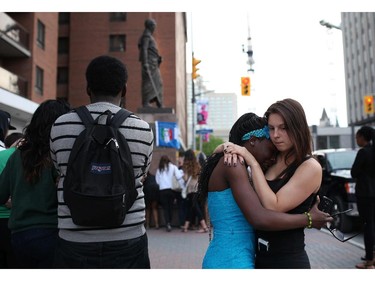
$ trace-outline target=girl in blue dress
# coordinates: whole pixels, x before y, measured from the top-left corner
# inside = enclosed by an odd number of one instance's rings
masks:
[[[208,204],[208,210],[213,231],[213,238],[210,242],[202,263],[202,268],[235,268],[254,268],[255,254],[257,248],[268,248],[267,242],[260,240],[256,241],[254,228],[265,230],[282,230],[307,227],[320,228],[333,219],[328,214],[318,211],[317,205],[320,199],[307,214],[287,214],[265,209],[261,204],[250,182],[249,175],[246,165],[237,165],[237,159],[235,154],[231,155],[236,159],[231,159],[232,166],[225,165],[222,151],[226,149],[223,145],[208,158],[203,166],[199,181],[200,199]],[[244,147],[251,152],[261,165],[261,169],[265,170],[273,164],[276,150],[269,138],[269,133],[266,120],[252,113],[248,113],[241,116],[232,127],[229,137],[230,142]]]

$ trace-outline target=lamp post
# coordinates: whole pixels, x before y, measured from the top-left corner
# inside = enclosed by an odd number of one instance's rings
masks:
[[[337,26],[323,20],[321,20],[320,23],[321,25],[327,27],[329,29],[335,28],[336,29],[341,30],[341,27],[339,26]]]

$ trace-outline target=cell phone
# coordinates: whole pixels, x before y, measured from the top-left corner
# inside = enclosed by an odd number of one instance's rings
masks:
[[[325,196],[323,196],[321,201],[318,206],[318,209],[326,213],[331,214],[333,207],[333,200]]]

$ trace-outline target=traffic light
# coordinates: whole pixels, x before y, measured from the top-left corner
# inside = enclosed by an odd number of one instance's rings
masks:
[[[250,96],[250,77],[241,77],[241,90],[242,96]]]
[[[195,79],[200,76],[200,75],[196,72],[200,69],[196,67],[201,61],[202,60],[195,59],[193,56],[192,67],[192,79]]]
[[[366,95],[368,96],[364,96],[364,111],[367,115],[368,114],[374,113],[374,97],[371,95]]]

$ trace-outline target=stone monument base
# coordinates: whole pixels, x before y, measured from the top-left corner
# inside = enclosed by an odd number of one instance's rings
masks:
[[[137,113],[143,113],[152,114],[161,113],[165,114],[166,113],[170,114],[174,114],[175,112],[174,108],[164,108],[148,107],[144,107],[142,108],[138,108]]]
[[[173,108],[149,108],[139,108],[136,114],[138,116],[145,121],[150,124],[154,134],[154,146],[152,160],[150,168],[150,172],[155,175],[157,169],[159,164],[159,161],[162,155],[167,155],[173,164],[177,165],[178,155],[178,150],[174,148],[166,147],[156,147],[156,140],[155,121],[164,122],[174,122],[178,123],[176,115]]]

